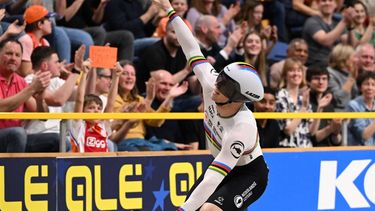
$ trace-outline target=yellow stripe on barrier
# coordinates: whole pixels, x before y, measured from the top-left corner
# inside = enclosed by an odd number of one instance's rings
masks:
[[[178,112],[170,113],[35,113],[25,112],[21,113],[15,112],[0,112],[0,119],[66,119],[181,119],[203,119],[203,113],[182,113]],[[301,113],[287,113],[267,112],[262,113],[254,113],[255,117],[259,119],[279,119],[308,118],[330,119],[337,118],[349,119],[358,118],[375,118],[375,112],[343,112]]]

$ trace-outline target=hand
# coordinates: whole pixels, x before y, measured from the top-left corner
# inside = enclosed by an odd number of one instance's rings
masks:
[[[275,44],[278,40],[278,36],[277,32],[278,32],[277,26],[273,26],[272,25],[270,38]]]
[[[229,8],[228,9],[227,13],[229,13],[232,18],[238,14],[240,12],[241,8],[240,1],[238,0],[235,4],[231,4]]]
[[[35,73],[35,77],[34,77],[32,82],[30,85],[35,91],[35,93],[39,93],[42,92],[49,86],[51,77],[51,73],[49,71],[41,72],[43,71],[39,71]]]
[[[353,79],[357,79],[359,73],[358,62],[359,64],[359,59],[357,57],[353,56],[352,56],[349,61],[348,67],[347,67],[350,73],[350,75]]]
[[[82,67],[81,72],[85,73],[87,74],[92,68],[92,62],[89,58],[82,63]]]
[[[149,13],[152,17],[158,14],[159,12],[159,8],[157,4],[156,6],[156,4],[152,2],[150,6],[148,8],[146,12],[147,13]]]
[[[86,48],[86,46],[82,45],[81,45],[79,49],[75,51],[74,63],[74,67],[78,70],[83,71],[80,69],[84,68],[82,66],[84,60],[84,56]]]
[[[369,19],[369,23],[373,26],[375,26],[375,14],[374,16],[370,16]]]
[[[302,107],[305,109],[307,109],[309,105],[310,91],[310,90],[311,89],[307,88],[303,90],[302,93]]]
[[[64,79],[65,81],[71,73],[72,70],[74,66],[74,63],[69,63],[69,64],[65,61],[67,60],[63,60],[59,65],[60,69],[60,78]]]
[[[239,27],[233,31],[234,32],[230,34],[227,41],[227,45],[233,49],[236,48],[242,39],[244,34],[244,32],[241,27]]]
[[[156,93],[156,79],[154,77],[150,77],[148,81],[146,83],[146,101],[147,99],[150,103],[154,100]]]
[[[353,20],[353,16],[354,17],[356,12],[355,11],[353,7],[349,7],[347,8],[342,12],[343,20],[346,24],[347,25],[351,24]]]
[[[115,68],[113,70],[114,75],[118,77],[120,77],[121,76],[123,72],[123,68],[118,61],[115,65]]]
[[[270,39],[272,31],[272,27],[270,26],[265,27],[267,28],[262,28],[261,31],[261,35],[263,36],[268,40]]]
[[[343,123],[343,119],[332,119],[330,122],[330,126],[332,129],[333,133],[337,134],[341,132],[342,125]]]
[[[175,143],[176,147],[180,150],[191,150],[192,148],[192,146],[190,145],[178,143]]]
[[[169,96],[173,98],[177,97],[183,94],[187,91],[188,87],[188,82],[186,81],[184,81],[179,87],[177,83],[174,87],[173,86],[169,92]]]
[[[5,13],[6,13],[5,9],[0,9],[0,21],[5,17]]]
[[[318,104],[318,108],[321,108],[322,109],[329,105],[333,97],[334,96],[330,93],[329,93],[325,95],[319,99]]]
[[[169,1],[170,0],[152,0],[153,3],[159,7],[165,10],[166,10],[172,7]]]
[[[16,20],[10,24],[5,32],[7,36],[15,36],[23,32],[24,31],[26,26],[26,22],[24,21],[22,25],[18,25],[19,20]]]

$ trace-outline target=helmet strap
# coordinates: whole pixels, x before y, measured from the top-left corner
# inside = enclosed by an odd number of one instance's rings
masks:
[[[230,100],[227,101],[223,103],[220,103],[216,102],[214,103],[218,106],[222,106],[232,103],[232,101]]]

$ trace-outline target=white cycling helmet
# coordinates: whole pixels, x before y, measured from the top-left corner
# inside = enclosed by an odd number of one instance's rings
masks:
[[[229,98],[229,102],[257,101],[263,100],[264,92],[262,82],[255,68],[247,63],[241,62],[236,62],[228,65],[220,72],[217,78],[216,85],[219,91],[224,95]]]

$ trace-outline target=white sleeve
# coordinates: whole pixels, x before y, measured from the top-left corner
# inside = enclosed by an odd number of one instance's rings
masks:
[[[180,207],[185,210],[196,210],[206,202],[210,196],[211,196],[222,181],[236,165],[238,161],[246,150],[254,146],[256,142],[257,132],[257,128],[247,124],[240,124],[231,131],[227,131],[223,139],[223,144],[221,150],[217,156],[208,168],[205,174],[203,179],[190,196],[188,200]]]
[[[176,15],[175,11],[172,9],[168,10],[168,15],[170,19],[172,26],[174,27],[177,38],[189,63],[201,84],[204,89],[212,89],[217,77],[217,72],[213,67],[206,59],[203,55],[198,44],[198,43],[188,27],[180,17]]]

